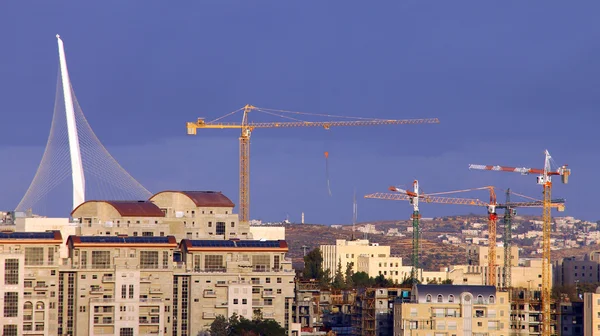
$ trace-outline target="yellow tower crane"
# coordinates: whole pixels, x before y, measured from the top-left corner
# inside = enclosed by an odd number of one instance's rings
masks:
[[[543,169],[509,167],[485,165],[469,165],[469,169],[514,172],[521,173],[522,175],[535,174],[539,174],[537,178],[537,183],[543,186],[543,246],[542,269],[542,319],[542,336],[551,336],[550,324],[551,316],[550,304],[551,298],[551,253],[550,248],[551,224],[551,211],[552,207],[551,192],[552,187],[551,176],[553,175],[561,177],[563,183],[567,184],[571,171],[564,165],[553,171],[551,165],[552,158],[547,150],[545,150],[545,160]]]
[[[242,108],[214,120],[210,122],[206,122],[203,118],[199,118],[196,122],[187,122],[187,134],[192,135],[197,135],[197,129],[241,129],[241,134],[239,140],[240,145],[239,162],[240,166],[239,179],[239,184],[240,222],[245,223],[249,223],[249,203],[250,196],[249,192],[250,164],[250,137],[254,129],[271,128],[314,127],[322,127],[326,129],[333,127],[360,126],[390,125],[409,124],[426,124],[439,123],[438,118],[396,120],[390,119],[358,118],[299,112],[261,108],[250,105],[247,105]],[[283,122],[250,122],[248,116],[251,111],[256,111],[292,120]],[[354,119],[352,120],[310,121],[306,121],[288,116],[292,114],[297,115],[306,115],[320,117],[341,118]],[[219,120],[241,111],[243,112],[241,123],[230,123],[218,122]]]

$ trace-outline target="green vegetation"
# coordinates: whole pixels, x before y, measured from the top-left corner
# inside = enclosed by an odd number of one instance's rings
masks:
[[[229,319],[226,318],[222,315],[217,316],[210,327],[210,335],[213,336],[284,336],[286,335],[285,329],[280,326],[276,321],[268,319],[268,320],[257,319],[249,320],[234,313]]]

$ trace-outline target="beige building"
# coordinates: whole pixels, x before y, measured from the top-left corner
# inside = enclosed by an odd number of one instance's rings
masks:
[[[431,285],[415,285],[409,302],[396,301],[394,305],[394,336],[463,335],[480,335],[493,336],[508,335],[510,322],[510,304],[507,292],[497,292],[494,286]]]
[[[3,284],[0,288],[0,297],[3,314],[0,320],[0,328],[5,336],[13,336],[26,334],[39,335],[57,335],[57,300],[60,254],[59,249],[63,239],[59,231],[30,233],[18,232],[0,232],[0,278],[4,279]]]
[[[69,218],[53,218],[34,216],[26,216],[22,217],[16,217],[14,229],[17,232],[41,232],[59,230],[61,233],[63,241],[60,247],[60,258],[68,258],[68,249],[66,243],[67,238],[71,235],[77,234],[78,225],[71,222]]]
[[[472,245],[468,245],[466,248],[467,260],[467,264],[472,265],[482,265],[480,266],[488,265],[489,248],[488,246]],[[511,266],[519,266],[519,251],[518,246],[513,245],[511,248]],[[496,248],[496,265],[500,267],[504,266],[504,249],[501,245]]]
[[[336,240],[336,245],[321,245],[320,248],[323,258],[323,270],[325,271],[329,270],[332,277],[335,274],[338,263],[341,263],[342,270],[345,270],[347,264],[351,262],[353,263],[353,270],[357,272],[358,259],[360,256],[364,256],[382,258],[388,258],[390,255],[390,246],[381,246],[377,243],[371,243],[367,240],[357,239],[359,240]]]
[[[600,334],[600,287],[596,291],[596,293],[584,293],[584,335],[596,335]]]
[[[240,224],[237,215],[233,213],[234,203],[220,192],[204,191],[163,191],[154,195],[147,201],[88,201],[83,203],[71,212],[71,218],[80,225],[77,235],[115,235],[124,234],[130,236],[162,236],[173,235],[178,241],[182,239],[218,239],[225,240],[233,238],[246,239],[252,239],[248,224]]]
[[[255,226],[251,225],[249,228],[252,239],[257,240],[285,240],[285,226],[271,226],[265,225]]]
[[[292,321],[292,302],[294,298],[294,282],[295,272],[292,268],[291,261],[285,257],[289,247],[285,241],[230,240],[226,241],[202,240],[184,240],[179,244],[186,270],[176,273],[173,282],[179,292],[187,291],[190,296],[187,307],[189,311],[189,327],[188,335],[196,335],[201,331],[207,330],[217,315],[231,316],[234,312],[249,319],[259,316],[276,321],[286,329]],[[183,330],[183,317],[177,319],[179,329]]]

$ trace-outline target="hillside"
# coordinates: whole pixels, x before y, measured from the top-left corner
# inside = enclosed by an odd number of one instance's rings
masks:
[[[286,239],[289,245],[290,250],[289,255],[292,259],[295,266],[302,266],[303,251],[302,246],[307,246],[307,252],[321,245],[328,245],[335,244],[335,239],[351,239],[352,235],[351,226],[344,227],[339,229],[332,228],[328,226],[308,224],[300,225],[297,224],[293,225],[286,225]],[[439,270],[440,267],[451,264],[466,263],[465,250],[462,248],[430,240],[431,233],[424,232],[421,242],[421,265],[427,270]],[[372,242],[391,246],[391,254],[402,256],[404,265],[410,265],[410,261],[412,246],[412,240],[411,236],[401,237],[385,236],[381,234],[369,234],[368,239]],[[393,222],[372,222],[380,229],[389,226],[396,225],[399,223]],[[364,234],[360,232],[356,232],[356,238],[364,238]],[[433,235],[437,237],[437,233]]]

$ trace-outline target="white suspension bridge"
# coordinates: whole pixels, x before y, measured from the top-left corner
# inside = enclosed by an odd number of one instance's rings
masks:
[[[28,189],[16,208],[17,211],[30,211],[36,214],[44,215],[47,205],[57,198],[65,198],[64,192],[67,186],[72,186],[72,207],[68,212],[87,200],[93,199],[128,200],[147,200],[152,194],[127,172],[113,157],[106,149],[95,134],[84,115],[73,90],[68,72],[63,41],[57,34],[60,72],[58,76],[54,110],[49,136],[42,159],[35,175]],[[69,175],[72,179],[69,184]]]

